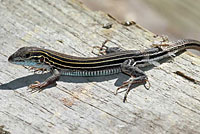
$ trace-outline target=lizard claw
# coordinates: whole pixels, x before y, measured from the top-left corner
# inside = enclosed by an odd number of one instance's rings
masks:
[[[140,83],[144,83],[148,82],[149,84],[148,90],[150,88],[150,84],[148,80],[149,79],[144,78],[138,79],[132,76],[133,77],[130,77],[127,81],[123,82],[123,84],[119,87],[117,88],[114,94],[117,95],[119,89],[120,90],[122,88],[126,87],[128,88],[124,91],[126,91],[124,97],[123,102],[126,102],[127,100],[128,93],[130,92],[131,88],[132,85],[135,84]],[[147,88],[146,85],[145,88]]]
[[[48,70],[45,68],[36,68],[35,70],[34,68],[34,73],[41,73],[42,74],[46,71]]]
[[[36,91],[40,92],[44,89],[41,88],[45,87],[45,83],[44,82],[40,83],[39,81],[35,81],[34,84],[29,85],[28,89],[30,89],[30,92],[33,93],[38,92]]]
[[[104,45],[110,40],[105,40],[102,44],[101,48],[100,46],[94,46],[92,52],[94,54],[98,56],[102,55],[106,55],[106,49],[107,51],[108,47]],[[98,53],[95,53],[94,50],[95,49],[99,50],[98,51]]]
[[[47,72],[47,69],[45,68],[40,68],[32,67],[28,67],[24,66],[25,68],[32,72],[40,74],[39,73],[43,74],[46,70]]]

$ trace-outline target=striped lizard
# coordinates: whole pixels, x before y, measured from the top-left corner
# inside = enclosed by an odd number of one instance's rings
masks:
[[[72,56],[65,54],[46,49],[34,47],[23,47],[18,50],[8,58],[9,62],[20,65],[27,66],[39,69],[45,69],[53,73],[52,75],[43,82],[36,81],[35,84],[32,84],[28,87],[33,91],[41,91],[45,87],[56,82],[60,77],[61,75],[76,76],[82,76],[80,77],[87,76],[91,77],[94,76],[99,76],[110,75],[122,72],[130,76],[130,78],[126,81],[121,86],[117,88],[116,93],[117,95],[118,90],[122,88],[127,87],[126,92],[124,96],[123,102],[125,102],[132,85],[136,83],[147,83],[148,79],[147,75],[141,69],[150,65],[156,65],[159,61],[164,60],[183,52],[187,49],[195,49],[200,50],[200,42],[195,40],[185,39],[184,40],[180,40],[173,42],[169,42],[164,44],[160,44],[151,48],[142,50],[123,50],[116,47],[110,47],[105,46],[105,44],[99,47],[99,51],[103,54],[96,57],[80,57]],[[162,49],[162,45],[167,47],[164,49]]]

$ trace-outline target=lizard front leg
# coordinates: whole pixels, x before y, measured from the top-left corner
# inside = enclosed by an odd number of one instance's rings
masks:
[[[141,83],[145,83],[149,80],[148,79],[145,73],[137,67],[135,65],[138,63],[134,62],[134,60],[128,59],[130,60],[126,60],[121,66],[121,68],[122,72],[126,74],[132,76],[126,81],[118,88],[117,89],[115,94],[117,94],[119,89],[126,87],[127,87],[126,92],[124,96],[123,102],[125,102],[127,99],[128,94],[131,89],[131,86],[134,84]]]
[[[30,88],[32,93],[33,92],[39,91],[40,92],[41,91],[46,87],[52,84],[56,83],[57,80],[59,80],[61,74],[60,73],[57,69],[53,69],[53,75],[48,78],[43,82],[40,83],[39,81],[35,81],[35,84],[33,84],[29,85],[29,90]]]

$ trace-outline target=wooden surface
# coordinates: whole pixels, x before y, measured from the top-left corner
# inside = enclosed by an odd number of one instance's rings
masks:
[[[200,133],[200,86],[174,73],[180,71],[185,75],[194,79],[200,82],[200,61],[198,57],[184,53],[170,62],[165,63],[146,72],[149,78],[151,85],[150,90],[146,90],[143,85],[135,87],[129,94],[127,103],[122,102],[124,92],[120,93],[116,96],[113,94],[117,87],[129,77],[122,74],[104,77],[87,78],[67,77],[62,77],[57,85],[46,89],[42,92],[32,94],[27,91],[27,86],[37,80],[42,81],[51,74],[34,74],[22,67],[8,63],[7,58],[20,47],[27,46],[34,46],[46,48],[73,55],[82,56],[95,56],[91,53],[92,46],[99,45],[107,39],[112,40],[107,44],[110,46],[119,46],[128,49],[142,49],[150,47],[152,41],[161,39],[153,38],[154,34],[136,25],[128,27],[123,26],[113,19],[102,12],[92,12],[76,1],[72,0],[43,0],[39,1],[29,0],[24,1],[22,0],[0,0],[0,47],[0,112],[0,126],[4,126],[3,130],[15,134],[44,134],[89,133],[121,133],[125,134],[132,133]],[[113,24],[112,29],[105,29],[101,27],[109,22]]]

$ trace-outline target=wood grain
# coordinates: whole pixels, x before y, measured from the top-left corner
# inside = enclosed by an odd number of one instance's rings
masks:
[[[129,77],[122,74],[105,77],[86,78],[78,77],[62,77],[56,86],[49,87],[42,92],[32,94],[27,91],[27,86],[37,80],[42,81],[51,74],[34,74],[22,67],[8,63],[7,58],[20,47],[27,46],[34,46],[46,48],[73,55],[82,56],[96,56],[91,53],[93,46],[100,45],[107,39],[111,40],[107,46],[119,46],[126,49],[142,49],[150,47],[153,41],[158,41],[162,38],[155,38],[155,34],[152,33],[138,25],[126,26],[121,25],[118,21],[101,12],[92,12],[76,0],[14,0],[0,0],[0,47],[0,126],[4,125],[4,129],[14,134],[44,134],[86,133],[124,133],[122,134],[135,133],[200,133],[200,85],[194,83],[175,73],[178,71],[200,82],[200,61],[198,57],[184,53],[170,62],[165,63],[158,67],[146,71],[151,85],[150,90],[146,90],[143,85],[135,86],[129,94],[127,103],[122,103],[124,92],[114,95],[116,88]],[[102,28],[106,23],[112,23],[112,28],[108,29]]]

